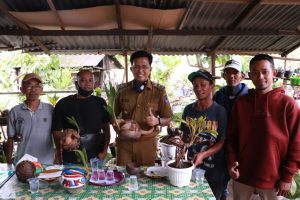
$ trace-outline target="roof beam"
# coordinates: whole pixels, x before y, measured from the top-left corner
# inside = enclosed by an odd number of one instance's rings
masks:
[[[54,14],[58,22],[58,23],[63,31],[64,30],[65,30],[64,24],[63,24],[62,20],[59,15],[53,2],[53,0],[47,0],[47,2],[50,8]]]
[[[27,30],[31,30],[31,28],[29,26],[18,19],[11,14],[10,13],[6,4],[3,0],[0,0],[0,10],[9,18],[15,23],[22,29]],[[40,40],[40,39],[36,37],[31,37],[32,41],[36,43],[36,44],[40,46],[40,47],[45,53],[49,54],[49,51],[47,47],[43,45],[43,44]]]
[[[189,15],[193,2],[193,0],[189,0],[187,3],[184,14],[183,14],[182,18],[181,18],[179,23],[176,28],[177,30],[181,30],[182,29],[184,25],[187,20],[187,16]]]
[[[148,33],[147,47],[147,51],[152,52],[152,46],[153,32],[153,27],[150,27]]]
[[[121,16],[120,1],[118,0],[114,0],[116,14],[118,29],[123,30],[123,26]],[[125,44],[124,37],[125,36],[121,35],[119,37],[121,49],[124,50],[125,50]]]
[[[118,29],[104,30],[63,30],[65,31],[59,30],[46,30],[34,29],[26,30],[22,29],[18,30],[4,29],[0,29],[0,35],[26,36],[114,36],[118,35],[139,36],[148,36],[150,30],[122,30]],[[300,32],[296,30],[231,30],[215,29],[205,30],[207,29],[199,30],[170,30],[154,29],[152,35],[169,36],[300,36]]]
[[[285,51],[280,55],[283,57],[285,57],[290,53],[299,47],[300,47],[300,41],[297,43],[289,49]]]
[[[251,12],[260,2],[260,0],[252,0],[247,6],[240,14],[231,24],[228,28],[228,30],[233,30],[238,26],[240,22],[246,18]],[[212,47],[212,52],[214,51],[225,41],[226,37],[224,36],[223,36],[219,38]]]
[[[300,1],[298,0],[262,0],[260,4],[278,5],[300,5]],[[248,4],[249,2],[249,0],[194,0],[192,1],[199,2],[216,3],[233,4]]]

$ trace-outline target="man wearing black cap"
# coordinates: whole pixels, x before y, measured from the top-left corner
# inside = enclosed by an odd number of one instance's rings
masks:
[[[212,76],[207,70],[200,70],[191,73],[187,78],[193,83],[193,90],[197,98],[197,100],[184,108],[182,118],[186,120],[186,117],[197,118],[202,116],[206,118],[206,126],[203,132],[199,134],[193,145],[188,148],[188,159],[193,160],[196,167],[206,170],[205,176],[217,200],[220,200],[224,187],[224,173],[225,169],[224,154],[223,147],[225,138],[227,119],[227,114],[225,108],[214,102],[212,98],[214,87],[214,81]],[[182,123],[180,127],[181,130],[186,131],[187,127]],[[213,134],[217,131],[217,135]]]
[[[143,135],[137,140],[121,137],[121,132],[117,131],[118,135],[116,140],[117,148],[117,165],[125,165],[130,162],[134,162],[140,165],[149,166],[153,165],[156,159],[157,141],[156,137],[159,132],[159,126],[167,126],[171,120],[172,112],[164,86],[155,83],[150,80],[150,74],[152,69],[151,65],[152,61],[152,55],[145,51],[137,51],[132,54],[130,60],[132,67],[130,68],[135,79],[127,83],[122,84],[118,86],[118,93],[115,104],[116,117],[121,114],[122,119],[136,121],[143,130],[153,130],[148,135]]]
[[[52,142],[51,131],[52,114],[53,110],[53,106],[47,103],[41,102],[39,98],[43,90],[42,79],[38,74],[33,73],[29,73],[24,76],[20,90],[26,96],[26,100],[22,103],[12,108],[9,113],[8,124],[8,129],[7,133],[8,137],[7,145],[8,143],[7,161],[9,165],[13,163],[12,157],[13,147],[13,141],[18,142],[18,146],[14,162],[15,164],[20,159],[26,154],[36,157],[40,163],[45,164],[53,164],[54,156],[54,151]]]

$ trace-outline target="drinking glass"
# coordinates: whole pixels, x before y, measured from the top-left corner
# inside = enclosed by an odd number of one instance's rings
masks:
[[[199,184],[203,184],[204,182],[205,170],[197,168],[198,169],[194,169],[194,178],[196,183]]]
[[[98,173],[97,171],[98,167],[97,169],[98,163],[98,159],[96,158],[92,158],[94,159],[90,159],[90,161],[92,172],[92,180],[97,181],[98,181]]]
[[[106,173],[106,179],[105,180],[106,184],[110,184],[114,183],[114,173],[112,169],[110,168],[109,168]]]
[[[38,192],[39,190],[39,179],[35,177],[34,178],[30,178],[26,180],[29,182],[30,192],[33,194]]]
[[[133,192],[134,191],[138,190],[138,185],[137,176],[133,175],[130,176],[129,185],[129,191]]]
[[[100,168],[98,168],[98,183],[102,183],[101,184],[106,182],[106,174],[104,169]]]

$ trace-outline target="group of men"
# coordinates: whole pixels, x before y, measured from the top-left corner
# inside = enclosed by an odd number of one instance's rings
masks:
[[[215,85],[213,76],[207,70],[199,70],[191,73],[188,77],[193,86],[196,101],[186,106],[183,111],[183,120],[187,117],[197,118],[201,116],[205,117],[206,123],[211,125],[194,143],[188,150],[188,158],[194,162],[195,166],[206,170],[205,176],[216,198],[221,199],[226,197],[226,190],[229,179],[233,178],[233,191],[234,199],[249,199],[254,192],[264,199],[276,199],[276,195],[287,195],[290,189],[293,175],[298,170],[300,158],[300,114],[299,107],[293,99],[285,95],[282,88],[273,89],[273,78],[276,74],[273,58],[265,54],[258,54],[251,59],[249,76],[256,89],[250,89],[242,82],[244,74],[240,63],[234,60],[230,60],[225,64],[224,75],[227,85],[214,94]],[[77,162],[73,152],[62,148],[63,131],[76,128],[67,119],[74,116],[79,126],[80,138],[80,148],[86,148],[89,158],[96,157],[103,159],[109,146],[111,117],[105,108],[106,103],[103,98],[92,95],[94,87],[94,78],[92,72],[88,70],[82,70],[77,75],[76,86],[77,94],[68,96],[60,100],[54,108],[50,105],[40,101],[39,97],[43,89],[41,78],[36,74],[26,74],[22,81],[21,92],[26,95],[26,100],[21,104],[11,109],[8,122],[8,163],[12,163],[13,142],[18,135],[22,135],[15,158],[16,162],[25,152],[38,158],[40,162],[47,164],[58,163]],[[132,81],[119,85],[115,105],[115,114],[125,120],[135,120],[143,130],[149,130],[153,128],[153,132],[142,136],[138,141],[118,136],[122,134],[117,129],[117,165],[124,165],[130,162],[135,162],[139,165],[152,166],[156,160],[157,140],[156,136],[159,132],[159,126],[168,126],[172,116],[172,110],[164,87],[150,80],[152,55],[145,51],[137,51],[130,56],[131,70],[134,77]],[[54,151],[50,131],[57,145]],[[204,139],[210,145],[203,146]],[[180,129],[185,130],[185,126],[181,124]],[[217,131],[217,136],[212,132]]]

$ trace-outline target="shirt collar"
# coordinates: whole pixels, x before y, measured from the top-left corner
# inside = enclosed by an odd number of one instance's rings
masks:
[[[22,109],[29,110],[30,110],[24,101],[21,105]],[[43,108],[43,105],[41,101],[39,103],[38,109],[36,110],[41,109]]]

